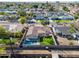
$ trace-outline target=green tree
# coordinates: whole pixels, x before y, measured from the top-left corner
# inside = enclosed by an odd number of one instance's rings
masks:
[[[6,8],[11,6],[8,4],[7,3]]]
[[[0,15],[5,15],[7,13],[3,12],[0,12]]]
[[[76,14],[75,12],[74,18],[77,19],[79,18],[79,12],[77,12]]]
[[[22,32],[18,31],[14,33],[14,37],[20,38],[22,36]]]
[[[0,26],[0,38],[8,38],[9,36],[9,31],[7,30],[2,26]]]
[[[34,3],[33,8],[38,8],[38,6],[39,5],[35,4]]]
[[[26,18],[25,17],[21,17],[18,21],[22,24],[24,24],[26,22]]]
[[[71,10],[67,9],[69,8],[65,6],[64,5],[63,10],[69,12]]]
[[[79,12],[77,12],[76,15],[79,16]]]
[[[25,15],[26,17],[26,12],[23,10],[22,10],[18,11],[18,13],[19,15],[24,17]]]
[[[78,16],[76,15],[74,17],[76,21],[78,18]]]
[[[74,33],[75,32],[75,28],[73,24],[70,25],[70,31],[69,29],[70,33]]]

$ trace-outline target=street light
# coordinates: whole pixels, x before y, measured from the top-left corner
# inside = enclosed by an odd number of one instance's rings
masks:
[[[47,46],[46,45],[45,49],[50,51],[51,53],[51,49]]]
[[[49,49],[49,47],[47,46],[44,48]]]

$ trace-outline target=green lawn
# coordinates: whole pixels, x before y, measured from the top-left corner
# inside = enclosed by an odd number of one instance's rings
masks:
[[[73,20],[51,20],[57,23],[62,23],[67,22],[71,22]],[[46,21],[44,20],[35,20],[39,23]]]
[[[0,39],[0,44],[10,44],[10,39]],[[14,44],[17,40],[13,38],[11,41],[11,43],[13,43]]]
[[[71,22],[71,20],[53,20],[57,23],[62,23],[67,22]]]
[[[46,36],[48,37],[44,37],[40,40],[42,40],[41,44],[44,45],[54,45],[54,42],[52,37],[50,36]]]
[[[46,21],[44,20],[35,20],[39,23]]]

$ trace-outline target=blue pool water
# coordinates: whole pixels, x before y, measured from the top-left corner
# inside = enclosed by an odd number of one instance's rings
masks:
[[[23,47],[36,45],[40,45],[39,38],[35,38],[37,37],[33,38],[25,39],[22,44]]]

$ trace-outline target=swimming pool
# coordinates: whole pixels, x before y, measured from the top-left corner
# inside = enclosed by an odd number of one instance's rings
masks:
[[[22,44],[23,47],[36,45],[40,45],[39,38],[27,38],[29,39],[25,39]]]

